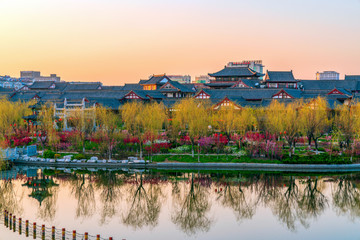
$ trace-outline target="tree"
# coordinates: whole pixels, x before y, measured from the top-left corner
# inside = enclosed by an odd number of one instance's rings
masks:
[[[120,110],[121,111],[122,121],[124,122],[124,126],[127,131],[135,137],[139,138],[140,158],[142,158],[142,149],[144,130],[142,127],[142,114],[144,107],[144,106],[143,102],[138,101],[135,101],[124,104]]]
[[[139,138],[140,150],[140,158],[142,158],[142,146],[146,136],[150,136],[151,144],[163,126],[164,122],[166,118],[165,109],[163,105],[155,102],[146,104],[141,102],[135,101],[133,102],[127,103],[123,106],[121,110],[122,114],[122,118],[125,124],[125,129],[129,131],[132,135]]]
[[[241,135],[244,135],[247,130],[250,130],[256,121],[256,120],[253,114],[252,109],[249,108],[235,109],[233,105],[229,106],[223,107],[218,110],[214,112],[213,117],[214,121],[214,126],[222,132],[225,132],[229,140],[233,132],[237,132]]]
[[[22,118],[23,116],[30,115],[32,110],[28,107],[33,103],[33,101],[27,102],[26,103],[21,101],[15,102],[11,102],[5,98],[0,98],[0,140],[3,140],[8,137],[14,133],[20,128],[24,126],[25,124]]]
[[[85,154],[85,141],[88,137],[94,130],[95,128],[95,124],[96,112],[91,112],[87,110],[81,108],[77,108],[70,112],[69,117],[69,122],[68,120],[69,125],[75,129],[78,133],[77,138],[78,136],[77,142],[78,140],[81,145],[83,154],[84,152]]]
[[[192,157],[194,157],[194,147],[196,138],[206,135],[208,131],[209,119],[209,114],[207,102],[200,102],[192,98],[186,98],[175,104],[173,108],[174,110],[173,115],[174,113],[173,123],[178,126],[178,128],[187,133],[188,137],[189,136],[192,148]]]
[[[106,149],[107,147],[108,155],[109,159],[111,159],[114,148],[122,137],[120,130],[121,122],[122,124],[121,119],[119,115],[113,111],[105,108],[101,106],[96,108],[96,117],[98,126],[97,131],[97,133],[99,133],[101,140],[101,145],[105,145]]]
[[[147,134],[149,138],[151,145],[153,144],[160,131],[164,128],[163,127],[166,117],[165,108],[163,104],[161,103],[159,104],[155,102],[154,102],[150,104],[146,104],[141,114],[142,118],[141,122],[145,131],[145,134]],[[151,156],[152,154],[152,145],[151,147]]]
[[[319,97],[301,107],[300,112],[301,117],[300,119],[302,132],[308,137],[309,145],[310,147],[312,138],[315,143],[316,150],[318,149],[318,145],[317,140],[322,136],[327,132],[328,132],[331,124],[329,117],[328,104],[324,98]]]
[[[283,134],[289,146],[289,156],[291,156],[291,152],[295,150],[291,148],[295,148],[295,140],[299,133],[301,129],[301,125],[299,124],[301,116],[298,112],[299,107],[301,106],[301,102],[297,101],[288,104],[282,103],[274,99],[267,109],[267,119],[266,123],[267,129],[270,133],[277,134]]]
[[[356,138],[354,137],[359,133],[360,121],[360,105],[359,103],[355,103],[351,105],[344,105],[346,104],[336,106],[335,111],[335,117],[334,121],[337,128],[341,133],[348,148],[350,145],[350,141]]]
[[[54,126],[54,110],[52,105],[48,104],[46,104],[42,105],[42,106],[38,116],[38,122],[37,129],[38,131],[36,135],[42,146],[43,152],[44,155],[45,148],[45,144],[47,141],[49,145],[55,148],[57,148],[56,147],[60,141],[60,139],[58,135]]]

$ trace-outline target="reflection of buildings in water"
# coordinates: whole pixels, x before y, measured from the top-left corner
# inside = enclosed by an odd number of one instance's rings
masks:
[[[25,186],[32,190],[28,196],[35,199],[39,202],[39,207],[38,212],[41,219],[46,220],[52,221],[54,219],[56,211],[56,207],[58,184],[54,182],[52,176],[46,176],[43,171],[40,169],[35,173],[32,172],[31,177],[27,178],[25,183],[21,186]]]
[[[49,190],[49,189],[55,186],[58,186],[51,177],[47,176],[44,175],[41,170],[39,170],[38,175],[27,179],[26,183],[22,184],[22,186],[25,186],[33,190],[29,196],[35,199],[39,202],[40,206],[46,197],[53,196]]]

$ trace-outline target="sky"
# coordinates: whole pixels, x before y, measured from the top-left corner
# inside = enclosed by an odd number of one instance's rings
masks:
[[[360,74],[360,0],[207,0],[50,0],[0,0],[0,75],[20,76],[20,70],[32,70],[41,71],[42,75],[57,74],[65,81],[100,81],[107,85],[122,85],[126,83],[135,83],[154,74],[190,74],[193,80],[196,76],[220,71],[229,61],[262,60],[267,70],[293,70],[294,76],[299,79],[314,79],[317,71],[333,70],[340,72],[341,79],[346,74]]]

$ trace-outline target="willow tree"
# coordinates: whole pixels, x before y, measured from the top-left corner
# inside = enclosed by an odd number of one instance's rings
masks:
[[[77,137],[76,141],[81,144],[82,152],[85,153],[85,142],[86,140],[94,130],[95,128],[94,123],[96,116],[96,112],[91,112],[90,110],[86,110],[81,108],[77,108],[75,109],[69,113],[69,118],[68,122],[71,127],[77,131]]]
[[[289,146],[289,156],[291,156],[291,152],[295,150],[295,140],[298,136],[301,129],[300,121],[301,117],[298,111],[299,107],[301,107],[301,102],[299,101],[292,102],[287,104],[274,100],[268,107],[266,110],[267,114],[267,118],[266,125],[269,132],[277,134],[282,133]]]
[[[354,150],[356,146],[356,140],[360,134],[360,104],[357,102],[350,105],[340,105],[336,106],[335,111],[335,115],[334,124],[338,133],[338,136],[341,136],[345,142],[347,148],[350,149],[350,145],[351,141],[353,142],[352,146],[351,157],[351,161],[353,156]]]
[[[38,131],[37,136],[42,146],[43,152],[44,153],[45,148],[45,144],[47,141],[49,145],[56,149],[56,147],[60,141],[60,139],[56,132],[54,120],[54,109],[52,105],[48,104],[44,104],[41,108],[38,117],[38,123],[37,127]]]
[[[122,136],[121,132],[120,134],[121,119],[118,113],[115,112],[104,107],[101,106],[96,108],[96,118],[98,126],[97,131],[101,136],[101,145],[105,145],[107,149],[109,159],[111,159],[113,151],[115,147],[118,143]]]
[[[252,127],[256,125],[256,119],[254,115],[253,109],[249,108],[235,108],[233,104],[230,106],[224,106],[219,109],[212,114],[213,122],[215,128],[220,130],[221,132],[225,132],[229,140],[230,140],[232,134],[237,133],[240,135],[239,142],[239,148],[241,148],[241,140],[247,131],[252,129]]]
[[[327,132],[328,132],[331,124],[329,117],[329,113],[327,101],[321,97],[317,97],[317,98],[302,106],[299,111],[301,116],[300,120],[301,124],[301,129],[304,134],[308,137],[309,145],[311,147],[311,140],[314,140],[316,150],[318,149],[318,145],[317,140],[321,137]]]
[[[354,139],[355,139],[356,135],[359,134],[360,129],[360,106],[359,102],[351,105],[340,105],[336,106],[335,111],[335,117],[334,121],[335,125],[340,132],[348,148],[350,145],[350,141]]]
[[[173,115],[174,115],[173,119],[173,123],[178,126],[180,130],[187,133],[190,139],[192,150],[192,157],[194,157],[194,149],[195,141],[198,137],[207,135],[207,133],[210,120],[207,102],[201,101],[191,98],[186,98],[175,104],[173,108],[174,110]]]
[[[144,130],[142,126],[143,117],[142,113],[144,109],[144,103],[139,101],[135,101],[124,104],[121,109],[120,108],[122,120],[124,122],[124,126],[127,131],[133,136],[138,138],[139,142],[140,158],[142,158],[142,146],[143,142]]]
[[[23,117],[31,114],[31,109],[28,107],[34,102],[20,102],[22,101],[15,102],[11,102],[5,98],[0,98],[0,140],[4,140],[5,136],[9,136],[10,135],[14,132],[20,127],[24,126],[25,124],[22,118]]]
[[[140,158],[142,158],[143,153],[142,149],[143,143],[146,137],[149,136],[152,144],[155,138],[162,128],[166,118],[165,109],[163,105],[155,102],[145,104],[141,102],[137,101],[132,101],[134,102],[126,103],[121,109],[122,119],[125,124],[125,129],[134,136],[139,139],[140,151]]]
[[[146,104],[141,114],[142,116],[142,124],[146,134],[148,135],[151,144],[152,146],[154,142],[157,137],[162,129],[167,116],[166,114],[164,105],[162,103],[158,104],[157,102],[152,102],[154,103]],[[151,146],[151,156],[153,147]]]
[[[255,121],[257,129],[261,131],[261,130],[265,131],[266,129],[266,116],[267,118],[266,109],[263,107],[258,107],[253,110],[253,115],[256,121]]]

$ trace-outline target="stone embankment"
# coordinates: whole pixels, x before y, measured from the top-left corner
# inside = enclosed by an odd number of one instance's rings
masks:
[[[184,170],[235,170],[268,171],[295,172],[353,172],[360,171],[360,164],[347,164],[335,165],[313,164],[277,164],[255,163],[189,163],[171,162],[151,163],[140,160],[118,160],[120,161],[112,160],[108,161],[104,160],[83,162],[85,161],[76,161],[60,162],[56,161],[52,162],[48,161],[34,161],[16,160],[13,162],[17,165],[26,165],[44,167],[73,168],[94,168],[125,169],[145,169]]]

